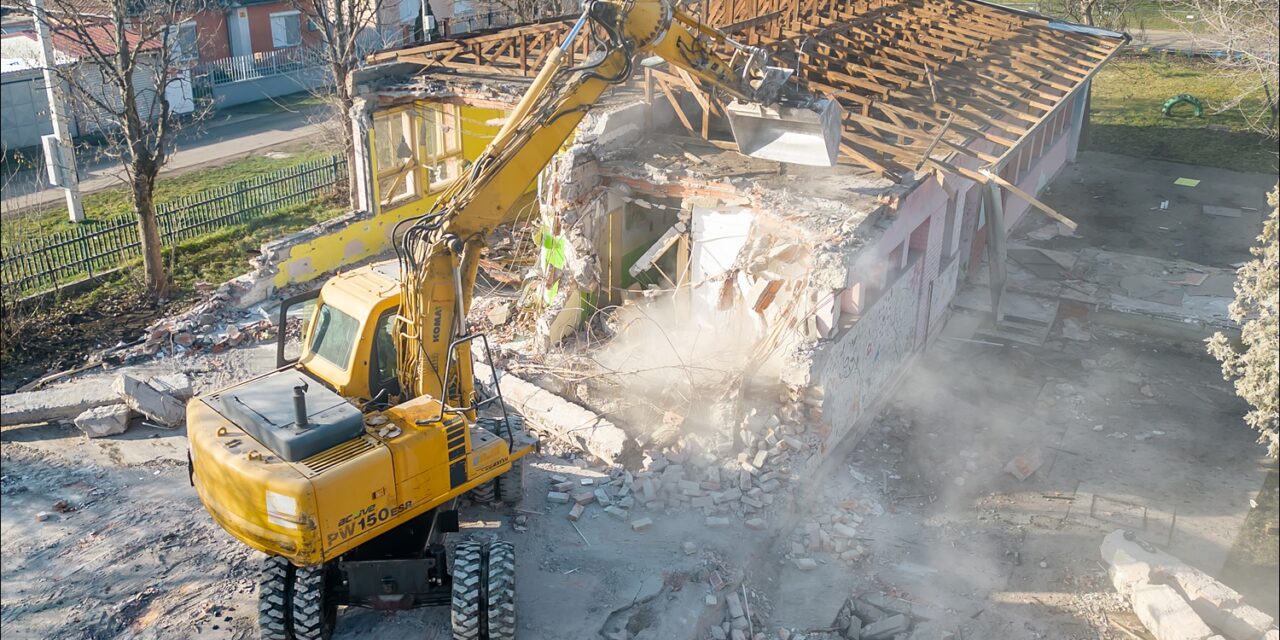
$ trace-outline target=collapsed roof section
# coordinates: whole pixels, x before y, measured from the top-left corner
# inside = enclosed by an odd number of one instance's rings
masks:
[[[766,46],[779,60],[799,68],[798,78],[812,89],[838,99],[845,108],[841,160],[859,165],[897,182],[920,170],[939,170],[984,182],[983,168],[997,172],[1128,39],[1125,35],[1055,21],[1046,17],[973,0],[713,0],[698,7],[702,19],[747,44]],[[370,61],[417,63],[426,71],[445,70],[495,77],[529,77],[536,74],[549,51],[563,41],[573,20],[566,17],[442,42],[379,52]],[[719,99],[686,73],[661,67],[645,68],[645,97],[669,101],[682,125],[697,136],[712,139],[711,117],[725,114]],[[571,62],[590,55],[590,39],[580,38],[570,54]],[[689,113],[676,95],[692,93],[702,116]]]

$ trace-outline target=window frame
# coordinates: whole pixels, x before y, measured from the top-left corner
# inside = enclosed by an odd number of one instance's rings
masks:
[[[374,159],[378,189],[377,198],[380,206],[393,206],[418,197],[419,173],[416,114],[406,107],[377,112],[373,117]],[[379,120],[387,120],[393,118],[399,119],[401,140],[405,140],[409,150],[409,158],[402,160],[396,155],[394,150],[388,151],[389,158],[400,161],[395,167],[386,167],[380,157],[384,149],[382,145],[388,143],[379,133]],[[389,186],[397,187],[395,191],[390,193],[386,191]]]
[[[302,45],[302,29],[301,12],[298,10],[286,10],[288,11],[275,12],[269,13],[269,24],[271,33],[273,50],[298,47]],[[285,44],[277,44],[276,22],[277,18],[283,19],[288,18],[295,18],[297,26],[297,41],[292,43],[285,41]],[[288,30],[286,25],[284,36],[287,38],[288,34]]]
[[[174,61],[183,62],[198,60],[200,55],[199,46],[199,29],[196,20],[188,20],[172,25],[167,28],[167,35],[170,40],[169,49]],[[184,29],[189,29],[192,35],[189,52],[184,45],[182,34]]]
[[[430,194],[442,190],[459,177],[464,161],[460,107],[455,104],[443,102],[422,102],[417,105],[417,148],[415,152],[422,184],[426,186],[426,193]],[[429,135],[434,136],[437,150],[435,154],[428,156],[424,147]],[[447,166],[447,177],[440,179],[433,179],[433,168],[442,165]],[[452,127],[446,127],[445,120],[440,118],[441,113],[452,122]],[[436,114],[429,120],[426,115],[429,112]]]

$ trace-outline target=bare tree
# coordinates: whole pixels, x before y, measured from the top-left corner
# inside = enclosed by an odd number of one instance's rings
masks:
[[[564,10],[565,3],[561,0],[484,0],[475,4],[478,14],[489,13],[494,13],[510,16],[510,23],[521,23],[563,14],[569,12]]]
[[[1133,10],[1139,4],[1139,0],[1048,0],[1040,6],[1042,12],[1050,15],[1059,16],[1075,22],[1117,31],[1124,31],[1128,29]]]
[[[154,298],[166,297],[170,281],[162,256],[162,246],[154,199],[157,178],[172,150],[174,136],[180,125],[171,100],[176,89],[189,80],[182,74],[184,45],[174,29],[194,16],[199,0],[106,0],[87,9],[84,0],[46,0],[46,8],[34,7],[33,17],[46,25],[53,35],[54,42],[72,58],[55,66],[56,75],[66,84],[68,97],[81,123],[81,133],[92,126],[107,140],[106,153],[119,159],[131,192],[132,206],[137,219],[147,293]]]
[[[1278,83],[1280,79],[1280,0],[1177,0],[1181,15],[1196,16],[1190,21],[1184,18],[1179,21],[1201,48],[1223,52],[1212,59],[1223,75],[1236,79],[1241,89],[1235,97],[1219,107],[1220,110],[1239,109],[1252,129],[1274,140],[1278,134]]]
[[[347,191],[353,208],[358,206],[354,167],[356,149],[349,120],[355,101],[354,89],[350,81],[352,73],[360,66],[362,57],[388,39],[378,29],[380,20],[388,10],[398,10],[398,0],[292,0],[293,4],[305,17],[319,27],[321,41],[317,47],[320,60],[328,69],[332,92],[322,95],[331,103],[338,126],[332,128],[340,137],[349,170],[349,183]]]

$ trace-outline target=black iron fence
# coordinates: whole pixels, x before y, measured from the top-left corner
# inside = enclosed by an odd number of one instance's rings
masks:
[[[345,157],[334,155],[283,169],[248,180],[226,185],[157,205],[157,215],[163,243],[168,246],[230,226],[248,222],[288,206],[310,202],[319,197],[333,194],[347,178]],[[126,214],[103,220],[80,223],[68,230],[23,237],[4,237],[0,260],[0,282],[7,296],[23,296],[114,270],[123,263],[141,256],[136,215]]]

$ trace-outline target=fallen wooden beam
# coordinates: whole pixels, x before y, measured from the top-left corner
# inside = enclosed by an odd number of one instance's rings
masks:
[[[1073,231],[1078,227],[1077,223],[1053,209],[1039,200],[998,175],[984,168],[981,173],[989,182],[993,182],[1026,201]]]

